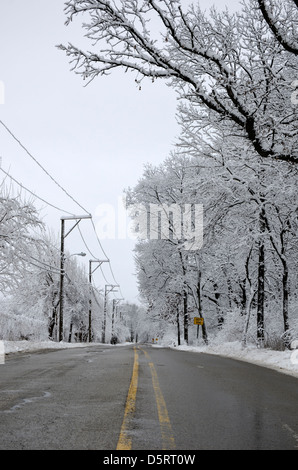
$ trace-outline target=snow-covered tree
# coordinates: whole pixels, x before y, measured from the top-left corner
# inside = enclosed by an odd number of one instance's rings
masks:
[[[4,339],[55,339],[59,309],[60,250],[57,242],[52,235],[48,235],[38,213],[33,203],[22,198],[20,194],[13,196],[13,188],[5,190],[4,183],[1,187],[0,202],[0,291],[1,295],[0,308],[0,337]],[[66,253],[66,271],[65,294],[65,338],[81,340],[86,339],[83,333],[88,329],[88,317],[89,287],[86,274],[73,258],[69,258]]]
[[[250,250],[246,253],[235,243],[246,262],[241,266],[245,267],[245,274],[241,274],[242,281],[239,285],[246,301],[251,297],[253,291],[258,298],[258,312],[259,333],[263,342],[264,328],[264,311],[267,295],[268,280],[280,275],[282,270],[283,287],[281,291],[279,283],[275,284],[275,293],[271,290],[271,297],[283,299],[283,310],[284,328],[285,334],[289,328],[288,319],[288,291],[290,279],[295,271],[292,266],[292,272],[289,278],[287,264],[292,258],[290,247],[295,244],[296,236],[297,199],[296,194],[296,175],[291,166],[280,162],[264,161],[259,159],[257,155],[250,147],[246,145],[244,140],[218,127],[216,135],[206,132],[203,136],[198,125],[197,109],[189,106],[186,109],[183,105],[180,109],[180,122],[182,130],[179,146],[182,151],[196,159],[198,166],[206,166],[206,157],[213,163],[216,174],[209,171],[208,180],[215,178],[225,194],[223,201],[224,209],[221,216],[227,216],[239,237],[241,229],[242,233],[240,240],[247,245]],[[258,284],[254,288],[249,270],[254,270],[257,265],[259,270],[253,274]],[[279,262],[273,261],[272,247],[278,257]],[[245,225],[249,227],[249,233],[242,232]],[[243,290],[244,280],[250,293]],[[236,225],[233,220],[239,208]],[[233,241],[233,229],[229,238]],[[259,260],[256,266],[257,251]],[[270,238],[272,245],[267,243]],[[243,304],[244,312],[247,307]],[[226,254],[224,248],[221,253]],[[237,262],[238,268],[242,264]],[[240,220],[246,223],[241,225]],[[211,170],[212,163],[208,166]]]
[[[192,5],[184,12],[179,0],[144,1],[119,0],[114,2],[85,0],[69,0],[66,4],[67,24],[76,16],[84,14],[85,21],[83,25],[87,36],[93,43],[93,49],[87,52],[71,44],[61,47],[70,58],[76,71],[89,80],[118,68],[135,71],[137,82],[145,77],[166,79],[177,90],[179,97],[198,109],[202,126],[225,126],[232,132],[242,135],[262,158],[286,161],[293,163],[298,163],[297,144],[297,108],[291,105],[291,84],[297,72],[298,66],[296,57],[285,50],[273,34],[269,34],[269,27],[259,7],[257,0],[246,0],[240,13],[233,15],[227,11],[219,12],[212,8],[208,16],[197,6]],[[291,26],[294,21],[289,17]]]
[[[31,257],[30,253],[31,247],[39,244],[39,236],[33,231],[41,229],[43,225],[35,208],[31,202],[22,200],[21,195],[11,196],[5,188],[1,188],[0,201],[0,243],[1,247],[0,254],[0,291],[4,293],[8,292],[20,283],[28,268],[29,263],[34,261]]]
[[[284,163],[264,165],[257,154],[250,156],[250,165],[244,163],[238,155],[239,141],[226,137],[203,145],[202,141],[192,139],[188,148],[190,157],[175,154],[158,167],[148,165],[135,188],[128,193],[128,200],[132,205],[140,203],[146,204],[181,205],[186,202],[204,203],[204,247],[194,252],[183,250],[183,240],[174,240],[169,234],[168,238],[141,240],[136,246],[136,264],[140,292],[149,305],[151,314],[158,318],[171,319],[172,323],[176,322],[177,309],[183,312],[184,328],[184,340],[188,340],[189,311],[195,311],[206,318],[205,328],[221,328],[229,311],[237,311],[244,317],[253,308],[256,313],[256,331],[259,344],[264,344],[268,325],[272,323],[268,318],[269,312],[275,310],[283,321],[280,334],[286,334],[290,331],[289,312],[289,292],[295,292],[295,265],[292,261],[296,248],[297,200],[295,193],[295,177],[292,171],[287,172]],[[185,136],[183,150],[188,153]],[[167,224],[172,225],[170,217]]]
[[[197,189],[196,170],[187,157],[172,154],[160,167],[147,166],[142,179],[134,189],[128,193],[127,202],[137,209],[141,203],[148,211],[149,221],[149,240],[139,243],[136,247],[136,260],[138,272],[138,278],[141,294],[159,313],[163,318],[171,318],[175,323],[177,319],[177,309],[182,311],[184,339],[188,341],[189,308],[197,301],[197,272],[190,269],[190,259],[189,248],[196,252],[202,230],[200,213],[201,207],[201,195]],[[170,305],[174,306],[175,313],[171,312]]]
[[[276,0],[258,0],[259,7],[269,27],[276,38],[285,49],[293,54],[298,55],[298,0],[285,0],[281,2]]]
[[[88,81],[117,69],[134,72],[139,87],[144,78],[163,79],[176,90],[180,99],[179,114],[182,131],[177,153],[159,167],[148,166],[138,184],[129,194],[129,204],[144,204],[150,211],[150,205],[178,205],[202,203],[204,207],[204,243],[202,248],[190,254],[185,251],[185,237],[174,236],[173,211],[167,226],[168,236],[162,238],[159,224],[155,224],[157,237],[139,243],[135,249],[140,289],[149,306],[150,314],[161,318],[173,318],[183,312],[185,340],[187,336],[189,311],[195,308],[206,315],[208,326],[222,328],[228,312],[237,311],[245,320],[245,334],[248,330],[251,311],[256,317],[257,339],[263,344],[270,311],[282,312],[283,334],[290,330],[289,307],[296,288],[295,267],[297,216],[297,199],[295,195],[295,173],[298,160],[298,108],[293,98],[293,82],[298,74],[297,49],[297,0],[287,0],[281,3],[274,0],[246,0],[237,14],[212,9],[206,14],[194,3],[185,10],[179,0],[117,0],[110,2],[103,0],[69,0],[66,4],[67,24],[84,14],[84,29],[92,44],[90,52],[72,45],[60,46],[70,58],[74,70]]]

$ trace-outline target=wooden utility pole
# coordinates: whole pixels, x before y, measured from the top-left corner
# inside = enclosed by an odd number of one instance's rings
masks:
[[[58,334],[59,342],[63,340],[63,318],[64,310],[63,312],[64,304],[64,287],[65,265],[64,240],[79,223],[83,219],[88,219],[93,217],[90,215],[83,215],[79,216],[61,216],[61,230],[60,253],[60,283],[59,302],[60,306],[59,325],[59,336]],[[65,234],[65,220],[76,220],[76,222],[72,228]]]
[[[89,317],[88,330],[88,334],[89,342],[92,342],[92,274],[100,267],[102,263],[107,262],[109,262],[109,260],[102,260],[90,259],[89,262]],[[92,271],[92,263],[97,263],[97,265]]]
[[[64,269],[65,259],[64,250],[65,228],[65,221],[62,217],[61,220],[61,233],[60,260],[60,282],[59,303],[60,307],[59,324],[59,336],[58,338],[59,342],[64,340],[63,339],[63,316],[64,294],[64,277],[65,273]]]
[[[108,284],[106,285],[105,286],[104,305],[104,316],[102,326],[102,343],[105,343],[106,323],[107,309],[107,299],[108,293],[114,291],[115,288],[119,287],[119,285],[114,285]]]
[[[260,197],[262,205],[260,209],[259,220],[260,228],[260,232],[258,244],[258,280],[257,303],[257,341],[259,346],[264,346],[264,341],[265,337],[264,332],[264,313],[265,291],[265,252],[264,235],[266,227],[265,220],[265,208],[264,204],[265,200],[262,194]]]
[[[114,329],[115,321],[117,310],[117,304],[124,298],[121,298],[117,299],[113,299],[113,303],[112,316],[112,339],[114,335]]]

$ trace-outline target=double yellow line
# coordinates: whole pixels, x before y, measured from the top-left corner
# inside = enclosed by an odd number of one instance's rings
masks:
[[[116,450],[132,450],[132,441],[128,434],[128,426],[129,422],[133,415],[135,410],[136,397],[138,384],[138,368],[139,366],[137,349],[134,347],[134,363],[132,377],[130,385],[126,402],[124,417]]]
[[[162,450],[168,450],[175,449],[175,442],[169,417],[165,401],[160,387],[156,370],[153,363],[150,359],[149,354],[140,348],[149,361],[149,365],[151,373],[153,386],[157,407],[162,439]],[[132,450],[132,440],[129,434],[129,423],[133,416],[135,411],[136,397],[137,393],[139,364],[137,347],[134,347],[134,360],[133,371],[125,408],[124,417],[116,450]]]

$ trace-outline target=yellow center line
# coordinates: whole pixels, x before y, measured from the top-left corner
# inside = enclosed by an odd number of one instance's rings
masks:
[[[139,366],[138,358],[138,354],[136,349],[134,346],[134,363],[132,376],[127,398],[126,403],[123,422],[122,424],[118,442],[116,450],[132,450],[132,441],[128,434],[128,425],[129,421],[133,414],[135,410],[136,397],[138,384],[138,364]]]
[[[166,405],[160,386],[156,370],[149,354],[141,348],[139,348],[144,354],[148,360],[148,364],[150,368],[158,415],[162,439],[162,450],[170,450],[176,448],[172,429]],[[133,371],[130,385],[126,402],[125,411],[118,442],[116,450],[132,450],[132,440],[129,434],[129,423],[132,418],[135,411],[136,399],[138,383],[138,375],[139,365],[137,348],[134,346],[134,360]]]
[[[166,405],[162,392],[160,388],[158,378],[154,365],[151,361],[149,364],[151,370],[152,380],[156,401],[161,432],[163,444],[162,450],[168,450],[175,449],[176,447],[171,425]]]
[[[152,378],[152,382],[156,401],[159,420],[161,431],[163,446],[162,450],[170,450],[176,448],[172,429],[166,405],[159,383],[157,373],[149,354],[144,350],[140,348],[150,362],[149,363]]]

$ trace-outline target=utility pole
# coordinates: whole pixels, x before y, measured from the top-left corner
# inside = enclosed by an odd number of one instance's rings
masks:
[[[118,298],[120,299],[113,299],[113,303],[112,316],[112,336],[113,338],[114,331],[114,327],[116,312],[117,304],[122,300],[124,299],[122,298]]]
[[[89,342],[92,342],[92,324],[91,326],[92,320],[92,274],[100,267],[102,263],[107,262],[109,262],[109,260],[102,260],[90,259],[89,262],[89,319],[88,332]],[[97,265],[92,271],[92,263],[97,263]]]
[[[64,293],[64,287],[65,265],[64,242],[65,239],[71,232],[80,222],[83,219],[88,219],[93,217],[90,215],[83,215],[79,216],[61,216],[61,230],[60,253],[60,283],[59,302],[60,306],[59,325],[59,342],[63,340],[63,323]],[[72,228],[65,234],[65,220],[76,220],[76,222]]]
[[[61,232],[60,263],[60,282],[59,303],[60,308],[59,323],[59,334],[58,338],[59,342],[63,340],[63,314],[64,292],[64,276],[65,272],[64,269],[65,259],[64,250],[65,228],[65,223],[64,219],[61,218]]]
[[[116,288],[120,286],[118,285],[107,284],[108,285],[105,285],[104,305],[104,317],[102,327],[102,343],[105,343],[106,321],[107,309],[107,297],[108,293],[112,292]]]
[[[115,317],[116,303],[116,299],[113,299],[112,317],[112,336],[113,338],[114,330],[114,325]]]

